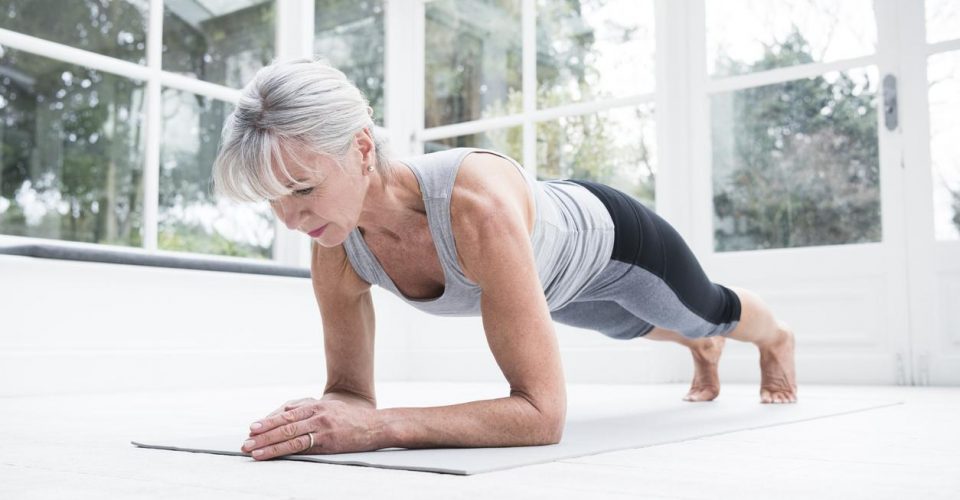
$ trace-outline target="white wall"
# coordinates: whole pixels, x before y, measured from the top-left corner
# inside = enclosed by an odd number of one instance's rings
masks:
[[[0,396],[199,387],[229,387],[294,383],[316,383],[319,392],[325,379],[321,324],[308,279],[52,260],[0,255]],[[479,318],[439,318],[420,313],[375,286],[374,297],[377,307],[376,378],[380,381],[416,380],[495,381],[503,379],[488,348]],[[568,382],[647,382],[687,380],[693,368],[688,355],[682,347],[639,340],[626,342],[609,339],[595,332],[557,326]]]
[[[308,279],[38,259],[0,255],[0,396],[144,389],[265,385],[281,383],[316,383],[320,392],[325,378],[320,319]],[[378,347],[378,375],[393,380],[402,372],[391,360],[390,351],[404,345],[401,337],[382,334]]]

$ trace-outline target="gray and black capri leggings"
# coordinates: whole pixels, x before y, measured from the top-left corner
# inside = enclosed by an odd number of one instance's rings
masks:
[[[645,335],[655,327],[676,331],[689,338],[697,338],[729,334],[740,320],[741,304],[736,294],[728,288],[711,282],[682,238],[666,221],[627,194],[602,184],[579,180],[569,180],[584,187],[602,201],[611,215],[615,228],[615,242],[610,262],[573,301],[550,313],[554,320],[567,325],[596,330],[612,338],[627,339]]]

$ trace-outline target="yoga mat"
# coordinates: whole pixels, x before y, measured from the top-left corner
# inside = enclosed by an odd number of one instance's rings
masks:
[[[675,400],[641,400],[643,409],[638,411],[636,402],[625,414],[609,415],[611,405],[616,411],[616,403],[612,402],[600,412],[595,407],[578,412],[568,410],[568,419],[561,442],[555,445],[524,447],[480,448],[408,449],[392,448],[370,452],[327,455],[291,455],[274,459],[367,466],[381,468],[468,475],[618,450],[646,447],[751,429],[780,425],[903,404],[898,402],[859,399],[849,400],[800,396],[799,402],[794,404],[759,404],[757,395],[735,395],[723,394],[717,401],[702,403],[692,403]],[[192,438],[139,440],[131,442],[137,447],[251,457],[238,450],[247,433],[243,428],[238,433]]]

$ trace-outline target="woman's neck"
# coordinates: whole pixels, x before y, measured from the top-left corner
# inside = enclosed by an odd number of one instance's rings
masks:
[[[397,237],[409,223],[412,217],[426,213],[419,185],[413,172],[401,162],[391,161],[385,175],[376,170],[372,175],[364,200],[358,224],[365,235],[382,233]]]

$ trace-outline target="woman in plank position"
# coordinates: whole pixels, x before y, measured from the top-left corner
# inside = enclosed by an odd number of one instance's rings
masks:
[[[577,180],[537,181],[512,159],[489,150],[455,149],[399,160],[387,158],[375,135],[368,102],[343,73],[320,62],[302,60],[276,63],[262,69],[244,89],[235,111],[227,118],[213,176],[219,193],[238,200],[269,200],[274,211],[287,227],[312,237],[311,276],[323,324],[327,377],[323,397],[292,400],[253,425],[242,450],[260,461],[288,454],[321,454],[366,451],[389,447],[488,447],[554,444],[561,439],[566,413],[565,382],[552,321],[595,330],[617,339],[643,338],[674,341],[690,348],[696,369],[686,401],[710,401],[719,395],[718,363],[726,337],[756,344],[760,355],[761,403],[795,403],[794,336],[753,292],[711,283],[679,234],[659,216],[624,193],[601,184]],[[510,387],[509,396],[442,407],[377,409],[374,388],[374,308],[369,287],[382,286],[420,310],[439,315],[480,315],[489,346]]]

